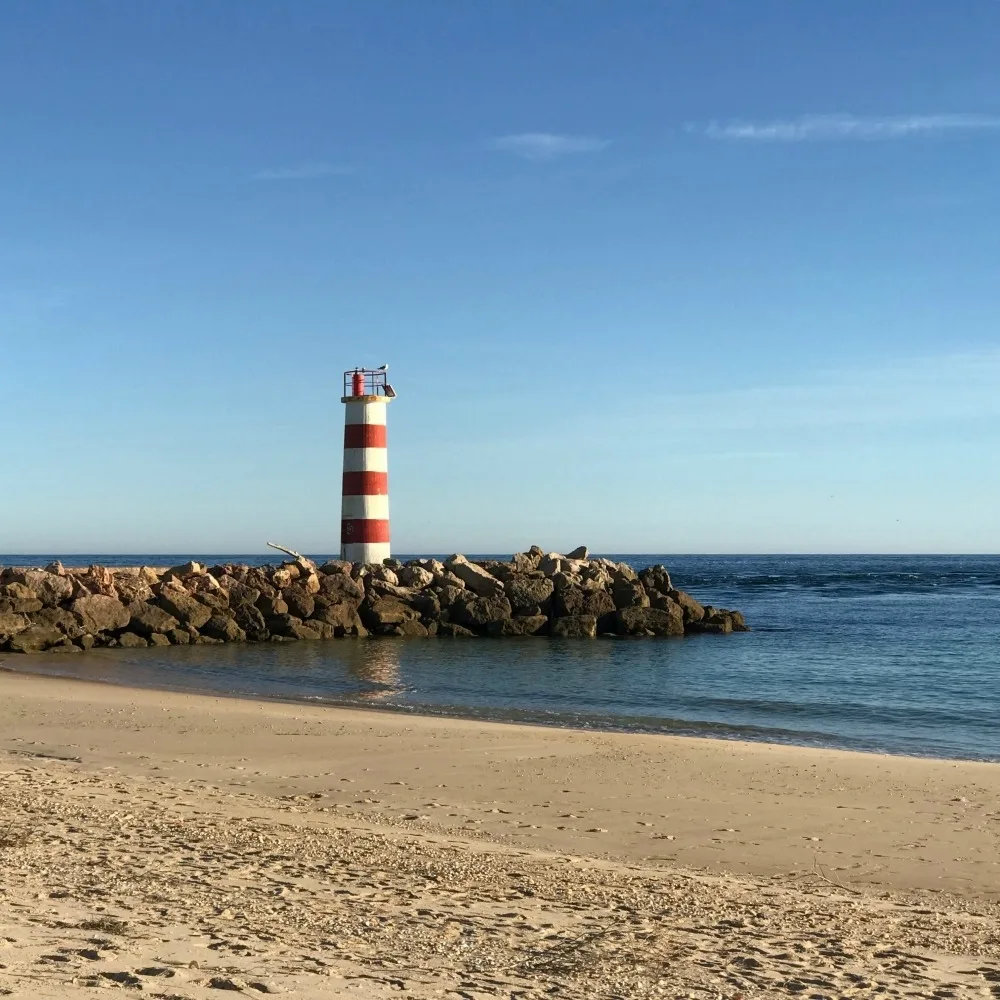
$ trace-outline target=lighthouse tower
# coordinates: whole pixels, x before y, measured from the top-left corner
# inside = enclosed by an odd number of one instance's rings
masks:
[[[345,435],[344,445],[341,546],[341,558],[356,563],[380,563],[390,555],[390,535],[388,501],[386,406],[396,394],[386,380],[386,365],[379,369],[358,368],[344,372]]]

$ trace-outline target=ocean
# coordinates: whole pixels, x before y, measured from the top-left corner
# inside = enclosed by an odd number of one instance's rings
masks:
[[[1000,761],[1000,556],[713,556],[619,555],[637,568],[662,561],[671,571],[674,583],[703,602],[744,611],[751,633],[666,639],[600,639],[591,641],[399,639],[97,651],[74,657],[0,655],[6,667],[133,685],[605,730],[685,734],[960,759]],[[194,557],[206,562],[269,562],[269,556],[62,556],[66,565],[172,565]],[[47,563],[53,556],[0,556],[0,565]]]

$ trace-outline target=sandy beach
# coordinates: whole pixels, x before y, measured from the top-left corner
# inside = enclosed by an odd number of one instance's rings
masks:
[[[674,737],[584,732],[139,690],[4,672],[0,674],[0,995],[67,998],[95,987],[143,989],[149,996],[189,1000],[239,991],[247,995],[473,997],[707,997],[1000,996],[1000,766]]]

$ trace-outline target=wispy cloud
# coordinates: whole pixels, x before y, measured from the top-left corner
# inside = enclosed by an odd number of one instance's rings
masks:
[[[265,169],[253,174],[254,180],[267,181],[285,181],[310,180],[330,176],[343,176],[355,173],[356,169],[351,166],[320,161],[310,161],[282,167]]]
[[[749,121],[711,122],[707,124],[688,124],[687,131],[704,135],[712,139],[775,142],[832,141],[839,140],[886,140],[913,137],[982,132],[1000,129],[1000,116],[977,114],[929,114],[886,117],[862,117],[848,114],[805,115],[794,119],[755,122]]]
[[[512,154],[528,160],[549,160],[563,155],[598,152],[609,146],[609,141],[592,137],[536,132],[528,132],[499,137],[489,141],[488,148]]]

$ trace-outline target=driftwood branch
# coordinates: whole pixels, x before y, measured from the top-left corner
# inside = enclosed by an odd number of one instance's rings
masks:
[[[293,550],[272,542],[266,542],[266,545],[289,555],[296,559],[300,559],[302,558],[301,554]]]

